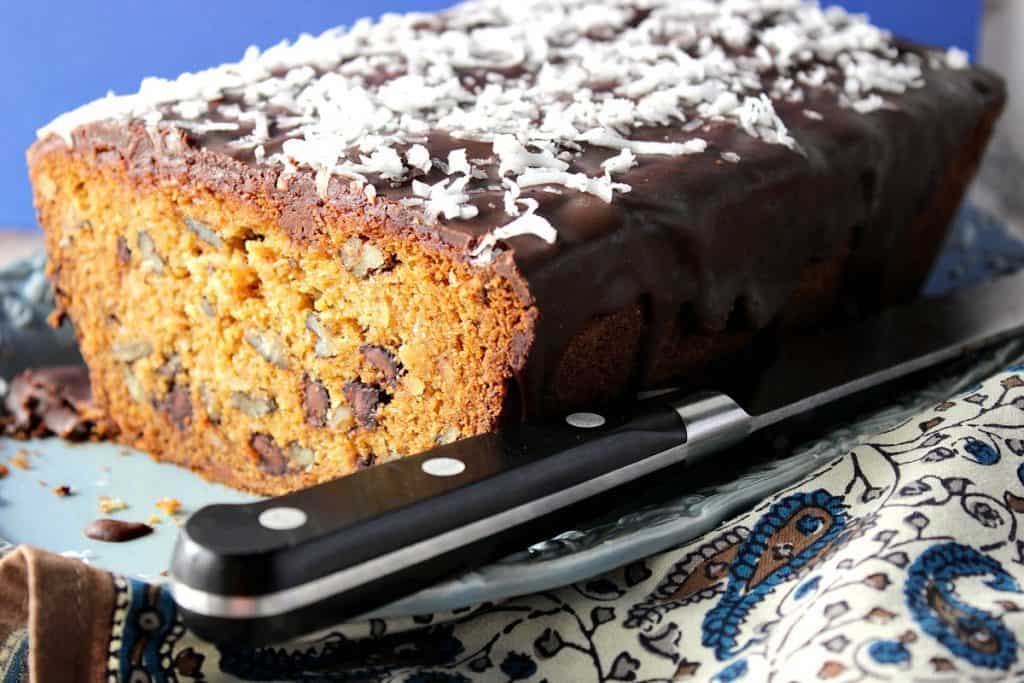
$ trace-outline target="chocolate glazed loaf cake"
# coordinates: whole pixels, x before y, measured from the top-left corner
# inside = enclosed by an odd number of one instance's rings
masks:
[[[170,81],[148,79],[134,96],[108,97],[59,118],[42,131],[28,158],[58,301],[76,327],[98,402],[118,425],[126,442],[230,485],[277,494],[490,429],[502,416],[550,413],[692,375],[748,344],[759,329],[815,322],[846,298],[874,305],[915,294],[934,257],[1004,102],[1001,80],[968,65],[966,55],[905,45],[860,17],[796,0],[705,1],[701,0],[479,0],[436,15],[392,16],[246,54],[242,61]]]

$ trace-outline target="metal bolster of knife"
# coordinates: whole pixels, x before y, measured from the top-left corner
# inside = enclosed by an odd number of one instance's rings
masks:
[[[460,552],[494,552],[479,545],[579,502],[686,459],[694,458],[743,439],[750,431],[750,418],[731,398],[711,393],[679,400],[669,397],[641,402],[624,414],[577,413],[558,423],[527,424],[446,445],[428,452],[396,460],[313,488],[251,504],[210,506],[193,514],[180,535],[171,569],[174,597],[187,614],[219,620],[273,619],[323,600],[328,596],[365,590],[386,575],[395,575],[441,556],[447,560],[436,576],[421,573],[407,585],[410,593],[453,572]]]

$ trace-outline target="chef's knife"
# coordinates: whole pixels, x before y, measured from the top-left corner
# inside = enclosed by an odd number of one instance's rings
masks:
[[[579,412],[555,421],[514,426],[373,467],[341,479],[284,496],[244,505],[213,505],[195,512],[181,531],[171,564],[172,592],[188,627],[212,641],[254,644],[279,642],[346,621],[456,574],[498,559],[501,552],[551,533],[552,516],[597,495],[673,465],[705,459],[756,432],[1024,333],[1024,272],[948,297],[888,311],[853,328],[788,340],[772,366],[757,374],[741,393],[667,394],[611,413]]]

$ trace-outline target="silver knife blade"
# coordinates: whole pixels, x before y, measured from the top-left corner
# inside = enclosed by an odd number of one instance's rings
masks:
[[[1023,271],[954,294],[890,309],[851,328],[798,337],[786,341],[774,363],[752,376],[750,385],[733,397],[754,419],[755,431],[866,390],[961,357],[969,353],[1024,334],[1024,275]]]

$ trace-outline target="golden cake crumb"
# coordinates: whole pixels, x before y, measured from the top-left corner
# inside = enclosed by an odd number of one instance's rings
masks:
[[[53,489],[54,494],[59,497],[63,498],[72,495],[72,488],[68,485],[61,485]]]
[[[102,513],[107,514],[123,510],[129,506],[124,501],[118,498],[107,496],[99,496],[99,508]]]
[[[146,523],[150,525],[154,525],[162,523],[162,518],[157,514],[153,514],[148,518]]]
[[[12,457],[8,459],[11,465],[20,469],[25,470],[30,469],[31,465],[29,461],[27,450],[21,449]]]
[[[158,500],[154,505],[166,515],[171,516],[179,512],[181,508],[181,504],[177,499],[166,497]]]
[[[6,465],[2,464],[0,464],[0,479],[1,479],[5,477],[9,474],[9,469]]]

